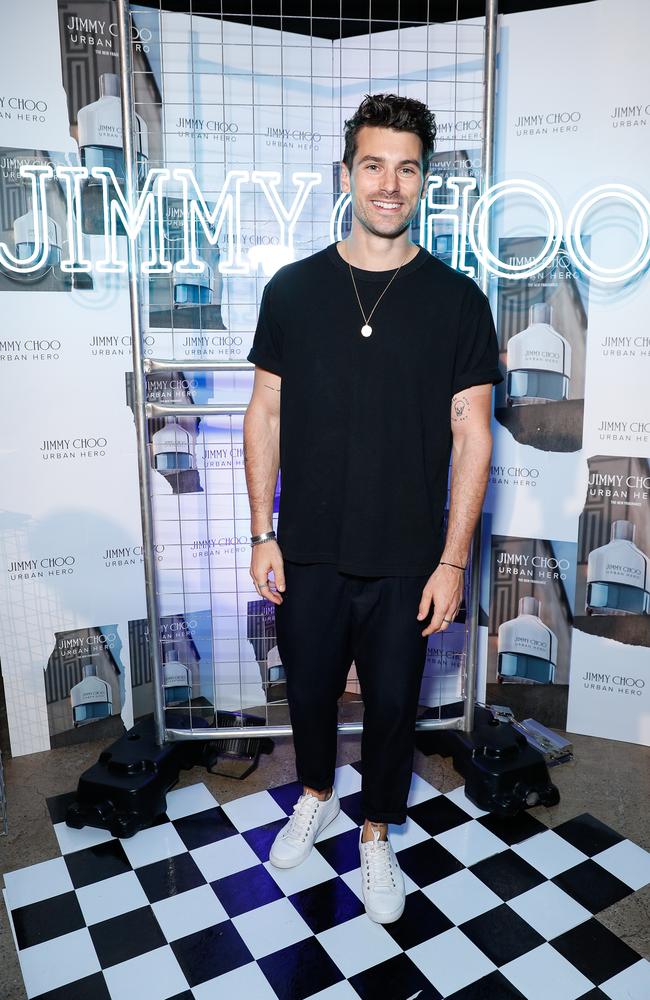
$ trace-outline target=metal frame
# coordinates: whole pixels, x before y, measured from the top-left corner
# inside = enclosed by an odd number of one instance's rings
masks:
[[[214,414],[243,414],[247,407],[241,404],[155,404],[146,402],[146,374],[153,372],[170,372],[178,369],[180,362],[145,358],[141,321],[140,280],[136,240],[128,239],[129,287],[134,377],[135,414],[147,614],[149,630],[149,652],[154,698],[155,741],[161,746],[167,741],[271,737],[292,735],[291,725],[180,729],[166,728],[162,668],[159,642],[160,624],[155,585],[154,533],[147,419],[169,415],[194,416]],[[445,729],[472,732],[476,699],[477,653],[481,535],[479,523],[472,542],[470,588],[468,607],[469,629],[465,677],[464,715],[451,719],[419,719],[415,728],[420,731]],[[122,118],[127,200],[133,204],[137,190],[137,163],[135,153],[135,117],[132,79],[133,69],[130,41],[130,8],[128,0],[117,0],[118,43],[122,100]],[[493,172],[497,26],[498,0],[486,0],[483,121],[484,133],[481,161],[483,189],[490,185]],[[192,361],[192,371],[249,371],[255,367],[249,363]],[[361,733],[364,726],[360,723],[338,723],[338,731],[344,733]],[[488,274],[483,267],[480,276],[481,287],[487,292]]]
[[[160,623],[155,592],[155,567],[153,517],[145,405],[146,401],[146,382],[143,364],[144,350],[141,321],[140,277],[138,263],[138,249],[135,240],[128,238],[129,290],[134,380],[134,413],[136,430],[140,504],[143,536],[143,556],[147,615],[150,640],[148,646],[151,668],[156,736],[159,746],[165,742],[162,668],[159,643]],[[122,121],[127,203],[134,204],[137,197],[137,161],[135,153],[135,118],[132,80],[133,76],[131,41],[130,8],[128,0],[117,0],[117,13],[119,63],[122,101]]]
[[[494,170],[495,113],[496,101],[496,63],[498,20],[498,0],[486,0],[484,63],[484,89],[483,116],[484,130],[481,163],[481,177],[484,191],[491,187]],[[478,626],[480,591],[481,541],[481,519],[479,518],[472,541],[469,613],[470,627],[468,641],[465,706],[462,730],[466,732],[472,732],[476,697],[476,687],[478,660]],[[489,287],[489,271],[481,265],[479,275],[479,284],[486,294]]]

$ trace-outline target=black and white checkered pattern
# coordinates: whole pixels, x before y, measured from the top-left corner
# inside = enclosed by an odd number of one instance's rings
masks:
[[[309,859],[295,869],[277,870],[268,861],[269,848],[302,789],[295,783],[245,796],[220,806],[202,783],[170,792],[167,813],[153,827],[123,841],[97,829],[72,830],[62,821],[70,796],[57,797],[48,803],[62,856],[6,875],[5,895],[28,996],[45,1000],[325,1000],[404,1000],[448,997],[457,1000],[596,1000],[649,1000],[650,965],[593,916],[650,881],[650,854],[586,813],[551,830],[527,813],[506,821],[480,811],[465,796],[462,786],[445,795],[414,774],[406,825],[391,830],[391,839],[405,877],[408,898],[402,918],[382,927],[367,918],[362,904],[358,846],[361,779],[359,765],[344,765],[336,773],[342,813],[323,831]]]

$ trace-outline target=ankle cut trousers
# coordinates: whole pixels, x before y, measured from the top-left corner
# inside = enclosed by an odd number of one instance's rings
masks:
[[[344,691],[351,663],[355,661],[364,706],[362,748],[362,805],[365,819],[377,822],[404,824],[412,770],[418,698],[426,656],[427,638],[420,635],[430,618],[417,621],[420,597],[428,576],[363,577],[339,572],[332,563],[299,564],[285,559],[286,590],[275,610],[279,654],[286,672],[287,694],[299,782],[320,792],[334,783],[337,747],[338,700]]]

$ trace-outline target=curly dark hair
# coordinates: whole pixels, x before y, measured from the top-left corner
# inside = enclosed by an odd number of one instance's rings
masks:
[[[343,161],[350,171],[357,146],[356,138],[360,129],[365,126],[389,128],[399,131],[414,132],[422,141],[423,170],[427,170],[434,148],[436,133],[435,114],[420,100],[389,94],[380,93],[366,96],[352,117],[345,122],[344,135],[345,143]]]

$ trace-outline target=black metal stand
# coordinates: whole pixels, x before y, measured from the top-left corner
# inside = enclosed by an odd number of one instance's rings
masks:
[[[445,757],[452,757],[454,768],[465,778],[465,791],[469,799],[481,809],[503,816],[513,816],[522,810],[541,804],[547,806],[555,805],[560,801],[559,791],[551,781],[543,754],[529,745],[525,737],[510,724],[496,719],[487,707],[475,706],[474,729],[470,734],[455,730],[420,732],[416,738],[416,747],[426,755],[438,754]],[[433,710],[423,716],[435,717]]]
[[[154,721],[150,718],[141,721],[100,754],[98,761],[83,773],[79,780],[76,800],[67,808],[66,825],[79,829],[85,825],[108,830],[114,837],[130,837],[140,830],[151,826],[166,810],[166,795],[178,781],[180,771],[200,765],[212,771],[219,756],[220,748],[217,741],[190,740],[167,743],[161,747],[156,744]],[[246,770],[246,775],[255,767],[261,752],[270,753],[274,742],[267,737],[258,739],[254,754],[251,749],[252,740],[246,740],[246,757],[254,762]],[[168,712],[167,721],[171,729],[188,724],[185,717],[176,719]],[[264,720],[246,716],[243,724],[262,725]]]
[[[166,794],[178,783],[180,771],[202,766],[214,773],[218,759],[240,756],[246,764],[238,773],[219,769],[218,773],[229,773],[233,777],[245,777],[257,764],[260,753],[270,753],[275,745],[269,737],[246,740],[186,740],[167,743],[161,747],[156,744],[154,722],[151,718],[139,722],[100,755],[98,761],[83,773],[79,780],[76,800],[67,808],[66,823],[77,829],[87,825],[107,830],[115,837],[128,837],[152,825],[166,810]],[[464,777],[466,795],[480,808],[498,815],[510,816],[539,804],[550,806],[559,803],[559,791],[550,780],[544,755],[536,749],[509,723],[495,718],[488,708],[476,706],[474,718],[474,730],[470,733],[453,730],[418,732],[415,745],[426,755],[452,756],[455,769]],[[188,720],[169,713],[167,719],[170,728],[182,727]],[[262,719],[238,716],[239,724],[259,725]],[[434,716],[434,710],[424,715]]]

